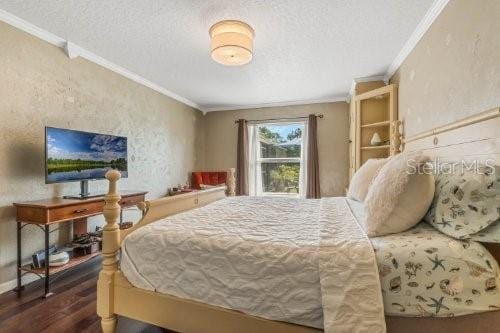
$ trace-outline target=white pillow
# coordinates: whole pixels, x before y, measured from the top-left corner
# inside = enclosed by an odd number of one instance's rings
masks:
[[[381,168],[387,163],[389,159],[385,158],[386,159],[370,159],[365,162],[356,172],[353,176],[351,180],[347,195],[350,198],[362,202],[364,201],[369,189],[369,187],[375,177]]]
[[[426,213],[433,199],[434,193],[434,179],[431,172],[427,173],[422,172],[422,165],[430,159],[419,153],[403,153],[393,157],[382,167],[370,186],[365,201],[365,214],[364,227],[368,236],[372,237],[405,231],[420,222]]]

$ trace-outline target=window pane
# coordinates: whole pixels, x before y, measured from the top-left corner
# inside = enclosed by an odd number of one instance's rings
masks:
[[[303,128],[303,124],[287,124],[283,125],[259,125],[259,143],[261,158],[276,158],[297,157],[301,157],[301,149]]]
[[[300,163],[268,163],[265,162],[261,163],[262,183],[262,192],[272,193],[299,194],[299,185]]]

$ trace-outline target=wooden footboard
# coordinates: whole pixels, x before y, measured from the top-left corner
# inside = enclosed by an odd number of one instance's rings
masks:
[[[226,197],[226,186],[221,186],[202,191],[197,191],[182,195],[167,197],[145,202],[140,204],[142,210],[144,214],[143,218],[136,224],[132,227],[121,231],[120,236],[120,243],[130,233],[150,223],[171,215],[197,208]]]
[[[133,295],[142,295],[146,298],[146,292],[132,287],[130,294],[126,297],[127,301],[122,297],[123,293],[117,293],[117,279],[123,282],[124,278],[119,270],[117,257],[123,239],[131,232],[159,219],[208,204],[212,202],[226,197],[226,186],[217,187],[203,191],[193,192],[188,194],[148,201],[142,204],[144,215],[142,219],[130,229],[120,231],[117,223],[121,209],[118,203],[121,198],[117,190],[117,183],[121,176],[117,170],[109,170],[106,175],[109,182],[109,190],[105,197],[104,216],[107,224],[103,227],[102,266],[97,285],[97,312],[101,319],[103,333],[115,332],[117,308],[124,309],[124,304],[131,304],[129,312],[133,313]],[[137,304],[141,304],[144,300],[137,299]],[[141,320],[141,318],[131,315],[130,317]],[[144,318],[144,322],[151,322]]]
[[[324,331],[307,327],[255,317],[243,313],[168,295],[133,287],[121,272],[117,272],[115,278],[115,285],[114,289],[116,305],[114,309],[116,314],[145,322],[177,332],[192,333],[266,333],[319,333]]]
[[[119,200],[120,196],[117,190],[117,183],[120,178],[120,172],[112,170],[106,174],[109,184],[109,191],[105,198],[104,215],[107,223],[103,229],[103,264],[99,277],[97,288],[97,312],[101,319],[103,333],[113,333],[116,327],[117,315],[123,316],[180,332],[229,333],[237,332],[242,333],[318,333],[322,330],[281,322],[268,320],[244,314],[240,312],[221,308],[209,305],[134,287],[126,278],[119,269],[118,262],[118,253],[123,239],[131,232],[161,218],[205,205],[225,197],[226,188],[225,186],[178,196],[163,198],[146,202],[141,205],[145,213],[142,219],[132,228],[120,231],[117,223],[120,212]]]

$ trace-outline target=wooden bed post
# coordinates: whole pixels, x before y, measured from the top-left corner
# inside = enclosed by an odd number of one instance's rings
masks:
[[[103,213],[105,217],[106,223],[103,229],[102,250],[102,269],[100,272],[97,287],[97,312],[101,319],[101,325],[104,333],[114,333],[116,326],[116,317],[114,313],[114,275],[118,268],[117,254],[120,247],[120,231],[117,222],[121,209],[118,203],[121,198],[117,191],[117,182],[121,176],[120,172],[113,170],[109,170],[105,175],[109,182],[109,188],[108,192],[105,196],[105,204]]]
[[[394,155],[401,153],[403,151],[402,142],[402,135],[401,131],[402,121],[398,120],[396,120],[392,122],[391,126],[393,127],[392,132],[391,142],[390,153],[391,156]]]
[[[236,192],[235,168],[230,168],[228,172],[227,173],[227,182],[226,180],[227,189],[226,194],[227,192],[227,196],[234,197]]]

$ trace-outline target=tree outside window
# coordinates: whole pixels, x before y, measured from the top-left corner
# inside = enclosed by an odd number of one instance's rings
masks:
[[[298,195],[300,190],[300,181],[302,149],[302,144],[304,123],[295,123],[293,124],[259,124],[258,129],[257,144],[258,154],[256,162],[261,175],[256,175],[261,184],[263,195]]]

